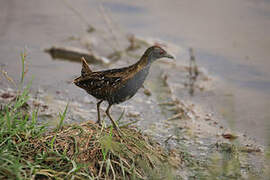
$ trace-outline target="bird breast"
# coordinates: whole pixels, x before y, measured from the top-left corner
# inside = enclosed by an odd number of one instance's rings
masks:
[[[135,95],[139,88],[141,88],[148,74],[150,66],[145,66],[147,67],[143,68],[138,72],[134,74],[135,75],[126,80],[123,84],[117,91],[113,92],[107,100],[110,104],[115,104],[120,103],[129,99]]]

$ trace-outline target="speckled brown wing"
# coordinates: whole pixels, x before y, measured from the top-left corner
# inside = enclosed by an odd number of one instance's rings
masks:
[[[84,89],[90,94],[99,99],[106,99],[106,96],[110,96],[111,93],[115,91],[122,86],[124,77],[123,74],[124,70],[125,71],[129,69],[122,70],[118,69],[111,69],[113,70],[108,70],[104,71],[94,72],[89,75],[85,77],[80,77],[75,80],[75,84],[80,87]]]
[[[88,87],[87,87],[90,91],[106,89],[115,88],[117,88],[118,85],[121,84],[123,77],[119,76],[111,76],[111,77],[106,74],[105,74],[101,73],[103,74],[91,76],[89,77],[85,80],[82,82],[86,82],[88,85]]]

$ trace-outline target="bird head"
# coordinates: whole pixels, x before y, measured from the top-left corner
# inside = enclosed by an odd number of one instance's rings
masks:
[[[145,52],[143,57],[146,57],[147,58],[149,63],[151,63],[158,59],[163,58],[167,58],[174,59],[174,57],[166,52],[166,51],[159,46],[155,45],[156,46],[153,46],[147,49]]]

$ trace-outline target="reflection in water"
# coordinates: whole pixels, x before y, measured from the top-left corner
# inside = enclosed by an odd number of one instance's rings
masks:
[[[192,48],[189,49],[190,56],[189,67],[188,71],[189,73],[188,78],[189,80],[188,85],[189,89],[189,93],[192,97],[194,95],[195,87],[195,85],[194,87],[196,81],[199,74],[198,68],[195,57],[194,52]]]
[[[229,126],[231,130],[234,130],[235,128],[236,119],[235,114],[235,98],[233,94],[229,93],[227,93],[227,94],[223,96],[222,101],[223,99],[223,105],[221,109],[220,110],[221,115],[226,119]]]

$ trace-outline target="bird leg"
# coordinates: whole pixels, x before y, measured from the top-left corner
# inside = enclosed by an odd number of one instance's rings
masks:
[[[110,112],[109,111],[112,105],[110,103],[106,111],[107,116],[108,116],[112,123],[114,127],[117,131],[119,135],[120,136],[121,136],[121,132],[115,121],[114,121],[110,115]]]
[[[100,116],[100,105],[103,101],[104,100],[100,100],[97,104],[97,107],[98,119],[96,123],[99,123],[97,124],[101,125]]]

